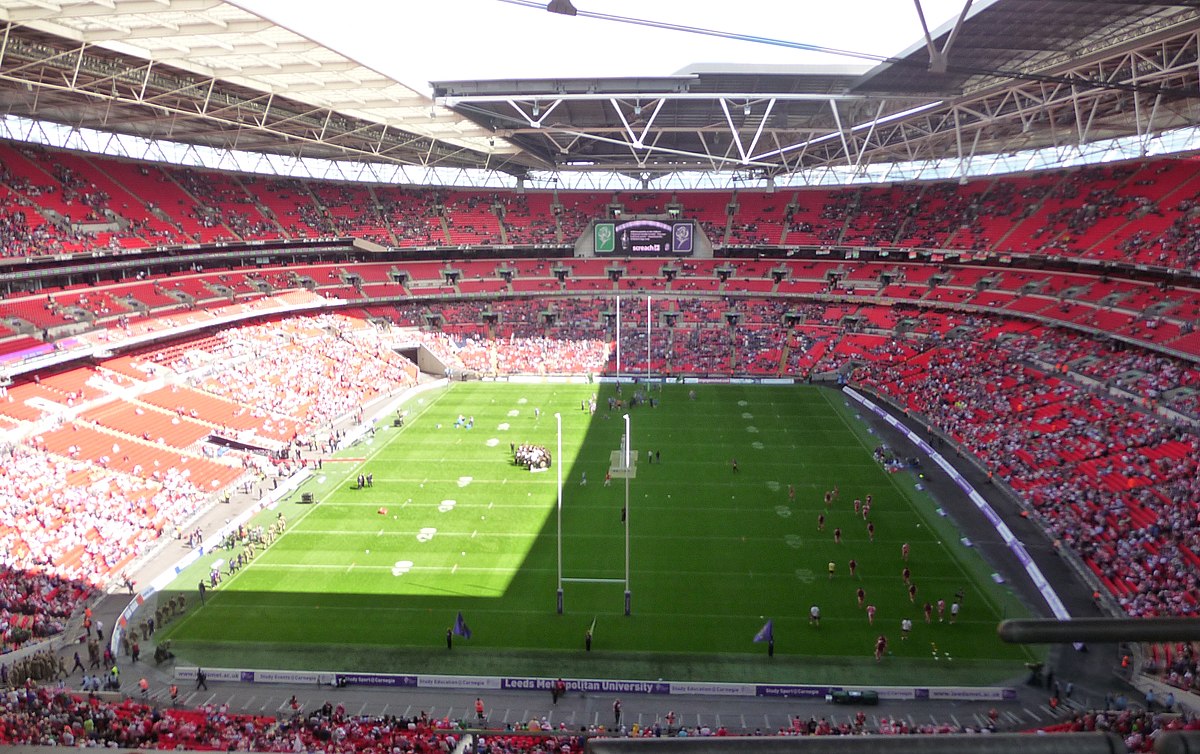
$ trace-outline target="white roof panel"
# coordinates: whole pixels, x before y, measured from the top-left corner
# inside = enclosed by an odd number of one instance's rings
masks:
[[[331,49],[224,0],[0,0],[0,20],[13,22],[54,35],[177,68],[316,107],[332,109],[343,114],[481,152],[516,154],[518,148],[416,91]]]

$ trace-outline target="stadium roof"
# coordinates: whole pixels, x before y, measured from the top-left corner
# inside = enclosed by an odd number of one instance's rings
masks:
[[[1104,2],[1100,0],[998,0],[968,5],[968,13],[938,29],[900,55],[866,68],[723,69],[695,66],[666,78],[517,81],[463,81],[434,83],[438,99],[558,167],[639,172],[653,176],[666,169],[739,170],[772,176],[818,165],[854,165],[951,157],[969,160],[972,156],[1159,132],[1200,123],[1197,59],[1200,3]]]
[[[0,10],[4,36],[0,64],[0,101],[5,111],[73,125],[231,148],[324,157],[475,166],[488,157],[517,151],[477,125],[437,105],[426,96],[339,53],[223,0],[2,0]]]
[[[520,176],[531,172],[608,171],[648,180],[673,171],[724,171],[761,179],[829,165],[865,169],[872,164],[953,158],[966,163],[980,155],[1079,145],[1117,137],[1149,138],[1159,132],[1200,123],[1200,0],[1157,3],[1097,0],[980,0],[895,58],[869,60],[858,66],[792,67],[691,66],[674,75],[643,78],[533,79],[434,82],[434,100],[331,49],[223,0],[0,0],[0,105],[6,113],[75,126],[227,149],[327,159],[494,170]]]

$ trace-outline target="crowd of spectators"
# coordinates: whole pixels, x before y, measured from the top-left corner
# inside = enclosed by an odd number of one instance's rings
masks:
[[[65,458],[39,449],[34,446],[10,444],[0,449],[0,500],[6,501],[0,508],[0,566],[9,574],[24,574],[24,580],[10,578],[4,593],[13,595],[15,605],[27,605],[41,599],[42,612],[22,607],[20,612],[45,616],[45,626],[69,613],[68,604],[77,604],[86,588],[69,584],[102,584],[117,575],[121,566],[153,544],[165,532],[170,532],[199,509],[207,495],[182,472],[171,470],[152,476],[140,477],[107,469],[86,460]]]
[[[225,358],[198,385],[204,390],[265,413],[288,416],[302,423],[300,434],[309,433],[339,417],[360,412],[362,405],[380,394],[416,383],[416,366],[384,344],[377,331],[359,321],[331,314],[323,314],[308,318],[298,318],[225,330],[215,336],[222,342]]]
[[[440,246],[446,244],[446,237],[437,214],[439,192],[389,188],[375,190],[390,236],[382,241],[386,245],[397,244],[402,247],[421,246]]]
[[[1033,358],[1052,366],[1057,371],[1068,371],[1094,380],[1105,386],[1135,396],[1147,408],[1164,406],[1194,419],[1200,419],[1200,370],[1194,365],[1170,356],[1138,349],[1116,349],[1110,344],[1086,338],[1064,331],[1040,327],[1035,330],[1007,339],[1005,346],[1023,357]]]
[[[1198,196],[1175,197],[1169,184],[1191,175],[1164,159],[984,180],[845,189],[807,189],[790,195],[738,192],[726,235],[715,214],[704,212],[701,221],[715,244],[778,244],[785,226],[789,243],[868,245],[1010,251],[1034,254],[1085,256],[1190,269],[1200,257],[1200,234],[1196,229]],[[662,212],[671,197],[667,194],[614,195],[606,192],[520,193],[404,189],[380,186],[368,194],[361,184],[292,180],[268,184],[259,198],[233,174],[165,167],[165,175],[195,201],[195,206],[168,208],[175,230],[193,221],[216,233],[203,232],[204,240],[267,239],[330,234],[370,238],[386,245],[419,246],[461,243],[544,243],[573,242],[593,219],[605,217],[610,204],[627,204],[627,212]],[[56,161],[52,149],[20,147],[48,179],[38,184],[10,171],[0,171],[0,228],[10,224],[3,253],[14,256],[146,245],[173,239],[190,242],[187,233],[152,229],[144,216],[124,219],[120,229],[95,234],[81,230],[82,224],[116,222],[107,193],[67,165]],[[76,207],[62,229],[14,216],[40,212],[39,198],[55,195],[45,208]],[[264,209],[275,198],[287,209],[284,217]],[[142,196],[146,208],[158,207],[158,197]],[[93,158],[103,171],[105,158]]]
[[[501,207],[502,221],[506,229],[508,244],[551,244],[558,243],[556,220],[553,211],[552,197],[543,195],[532,207],[529,195],[504,192],[498,192],[492,195],[492,201]]]
[[[61,632],[74,611],[95,593],[94,587],[86,581],[73,580],[3,564],[0,567],[0,653],[20,647],[29,641],[49,637]]]
[[[0,161],[0,257],[20,257],[59,253],[62,249],[62,235],[55,226],[42,220],[35,204],[38,189],[23,179],[13,175],[4,164]],[[31,217],[37,218],[38,222],[31,222]]]
[[[1195,643],[1181,643],[1169,648],[1173,650],[1168,657],[1164,650],[1162,658],[1156,660],[1156,666],[1148,669],[1160,673],[1164,681],[1173,686],[1193,693],[1200,694],[1200,651]]]
[[[740,735],[785,737],[936,734],[949,735],[984,734],[997,731],[995,719],[976,727],[947,724],[914,724],[895,716],[884,716],[871,725],[862,711],[851,720],[835,724],[823,717],[793,718],[791,725],[775,730],[729,728],[723,725],[678,725],[672,712],[656,715],[651,723],[611,728],[598,724],[570,728],[563,722],[556,728],[543,717],[494,729],[482,722],[430,717],[425,711],[411,717],[348,714],[343,705],[329,702],[308,711],[297,701],[285,706],[282,716],[238,713],[223,705],[204,705],[197,708],[160,708],[128,698],[119,702],[31,684],[7,690],[0,699],[0,745],[47,745],[51,746],[281,752],[320,751],[330,754],[401,752],[408,754],[448,754],[468,735],[472,735],[473,750],[485,754],[570,754],[584,751],[588,739],[600,737],[689,738]],[[1044,733],[1102,731],[1120,734],[1130,752],[1150,751],[1161,732],[1200,730],[1200,721],[1183,715],[1128,709],[1119,711],[1075,712],[1068,720],[1039,729]]]
[[[1133,616],[1197,614],[1196,592],[1200,585],[1200,560],[1191,548],[1200,537],[1199,436],[1194,429],[1131,410],[1101,391],[1092,391],[1025,365],[996,340],[977,338],[932,344],[921,356],[902,365],[863,363],[854,375],[855,380],[881,391],[954,438],[982,462],[989,472],[1008,483],[1039,513],[1059,545],[1077,552]]]
[[[1069,732],[1090,732],[1097,731],[1117,734],[1122,738],[1128,752],[1149,752],[1154,750],[1154,745],[1161,733],[1172,731],[1200,731],[1200,720],[1185,715],[1165,714],[1143,709],[1126,709],[1117,711],[1111,710],[1079,712],[1073,713],[1070,720],[1043,728],[1046,733]]]
[[[192,210],[192,216],[207,228],[226,228],[231,232],[229,239],[247,239],[277,238],[281,235],[279,226],[267,218],[258,210],[249,194],[236,183],[236,177],[231,174],[215,173],[189,169],[177,169],[169,171],[170,176],[199,203]]]
[[[1158,265],[1190,269],[1200,262],[1200,231],[1197,220],[1200,215],[1200,193],[1179,202],[1174,208],[1175,218],[1166,230],[1156,236],[1150,229],[1138,229],[1117,245],[1127,258],[1141,259]],[[1156,207],[1152,211],[1162,215],[1162,210]]]
[[[1022,496],[1045,523],[1060,546],[1077,552],[1133,616],[1196,614],[1200,584],[1200,435],[1187,426],[1142,413],[1169,392],[1198,384],[1196,368],[1164,355],[1112,349],[1077,334],[1035,326],[1006,330],[1002,320],[981,316],[916,315],[907,322],[916,337],[857,332],[870,310],[812,303],[794,307],[766,299],[681,299],[660,304],[675,326],[659,328],[650,342],[653,361],[726,374],[752,365],[778,370],[781,354],[822,352],[808,362],[813,372],[854,367],[854,380],[890,396],[949,435]],[[45,453],[35,446],[6,446],[0,469],[0,553],[0,628],[8,645],[55,633],[78,604],[129,555],[139,552],[193,513],[206,497],[183,473],[144,479]],[[326,314],[227,330],[217,336],[224,358],[204,377],[203,388],[259,411],[306,419],[315,427],[356,409],[382,391],[414,383],[414,367],[385,346],[378,332],[344,316]],[[505,337],[426,330],[414,335],[465,369],[486,373],[596,373],[612,363],[610,297],[566,299],[547,311],[545,301],[506,302],[498,313],[515,327]],[[164,735],[164,721],[190,719],[197,727],[183,729],[183,741],[210,741],[211,719],[180,718],[131,705],[109,707],[37,690],[33,699],[8,696],[0,742],[67,737],[67,725],[44,729],[46,715],[68,719],[80,711],[101,709],[119,743]],[[1139,751],[1155,718],[1100,713],[1079,719],[1078,725],[1119,731]],[[1166,680],[1182,688],[1197,688],[1197,662],[1190,646],[1163,663]],[[278,745],[288,748],[309,735],[290,721],[248,731],[238,718],[233,745],[247,743],[269,728],[287,733]],[[644,359],[646,331],[638,317],[623,323],[629,357]],[[1073,372],[1145,400],[1135,406],[1067,379]],[[337,725],[311,729],[314,739],[338,742]],[[455,318],[481,315],[482,304],[460,304]],[[377,741],[374,732],[361,737],[343,726],[343,742]]]
[[[0,256],[17,258],[37,255],[58,253],[62,248],[61,236],[53,225],[46,223],[31,224],[28,216],[37,214],[36,208],[30,206],[0,186]],[[0,181],[3,181],[3,165],[0,163]]]
[[[717,297],[697,298],[664,294],[654,301],[650,357],[654,370],[670,373],[745,373],[766,376],[832,373],[857,360],[892,363],[913,357],[915,340],[958,327],[980,328],[983,323],[1003,321],[969,313],[924,311],[866,304],[852,306],[763,298]],[[616,325],[611,296],[573,296],[551,301],[537,299],[461,302],[446,305],[408,304],[394,308],[391,320],[416,326],[427,312],[439,313],[443,330],[429,331],[434,339],[449,336],[460,342],[472,369],[489,373],[505,369],[488,354],[491,349],[501,356],[534,337],[570,341],[615,339]],[[1056,370],[1068,370],[1134,396],[1144,408],[1163,406],[1195,419],[1200,401],[1200,370],[1179,358],[1137,349],[1122,349],[1079,333],[1030,323],[1005,334],[1005,347],[1020,358],[1034,358]],[[647,359],[645,317],[641,310],[622,321],[623,370],[644,372]],[[894,338],[894,330],[900,323],[918,339]],[[606,369],[615,370],[615,348],[610,347]],[[440,353],[457,352],[457,348],[445,348]],[[488,316],[493,318],[490,328],[484,326]]]
[[[607,362],[610,346],[606,341],[595,339],[570,340],[553,337],[529,337],[492,340],[476,335],[465,337],[459,347],[458,356],[467,369],[482,374],[565,374],[599,373]]]
[[[107,468],[104,457],[94,458],[72,446],[64,456],[49,451],[43,435],[33,434],[23,443],[0,446],[0,570],[0,633],[7,648],[61,631],[67,618],[92,594],[92,589],[121,577],[122,568],[164,536],[175,533],[217,492],[182,467]],[[191,355],[170,360],[185,376],[198,367],[204,372],[200,388],[239,403],[245,411],[258,416],[264,432],[278,427],[290,436],[277,438],[285,443],[295,439],[297,428],[304,434],[345,415],[360,414],[364,403],[379,395],[416,383],[416,367],[384,344],[376,329],[340,315],[326,314],[225,330],[207,345],[221,350],[221,359],[197,360]],[[176,409],[191,419],[204,419],[193,409]],[[154,361],[154,353],[142,357]]]

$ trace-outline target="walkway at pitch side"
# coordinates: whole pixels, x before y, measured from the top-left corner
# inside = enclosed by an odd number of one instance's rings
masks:
[[[180,687],[177,706],[226,705],[234,711],[267,715],[290,716],[290,699],[295,696],[303,711],[318,708],[326,702],[343,705],[349,714],[415,716],[424,712],[433,718],[461,719],[474,723],[474,700],[482,697],[487,711],[487,727],[498,728],[544,718],[556,729],[562,723],[572,732],[589,725],[612,727],[612,701],[622,699],[622,722],[628,727],[663,723],[668,712],[674,711],[678,725],[724,727],[735,733],[773,732],[791,725],[793,718],[824,718],[835,724],[851,723],[859,709],[866,713],[868,726],[876,728],[884,717],[903,720],[913,727],[928,724],[984,727],[990,708],[999,711],[998,728],[1019,731],[1053,724],[1079,709],[1104,705],[1102,700],[1077,694],[1056,712],[1049,708],[1046,690],[1017,684],[1015,699],[999,701],[907,700],[882,699],[877,706],[834,705],[821,698],[778,698],[707,695],[670,696],[640,693],[594,692],[570,692],[555,705],[547,691],[485,689],[389,688],[351,684],[341,688],[313,683],[282,683],[260,684],[213,679],[214,671],[208,669],[207,690],[197,690],[195,681],[175,680],[177,668],[169,662],[157,667],[152,660],[136,663],[120,658],[124,686],[135,699],[138,678],[145,676],[150,682],[149,702],[170,706],[169,686],[174,682]],[[125,595],[110,595],[95,610],[109,626],[129,600]],[[179,675],[188,675],[192,667],[179,666]],[[73,646],[67,646],[68,662]]]

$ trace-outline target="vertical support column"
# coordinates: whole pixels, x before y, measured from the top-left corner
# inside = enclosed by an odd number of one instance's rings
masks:
[[[631,451],[631,442],[630,419],[629,414],[624,414],[625,430],[624,462],[625,468],[625,505],[624,509],[625,529],[625,575],[624,614],[628,617],[631,613],[630,562],[630,477],[632,468],[630,455]]]
[[[561,414],[556,412],[555,416],[557,428],[557,440],[556,455],[553,461],[557,471],[557,613],[562,615],[564,606],[562,551],[562,504],[563,492],[562,469],[562,429]]]

